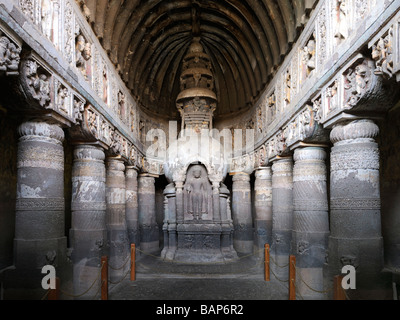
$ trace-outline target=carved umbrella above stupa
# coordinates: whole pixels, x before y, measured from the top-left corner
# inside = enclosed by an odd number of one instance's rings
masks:
[[[194,37],[186,55],[183,58],[180,82],[181,91],[176,100],[176,104],[181,116],[181,120],[182,124],[179,139],[170,145],[167,155],[167,160],[164,167],[167,178],[171,181],[176,181],[172,174],[185,175],[189,165],[197,162],[203,164],[207,169],[210,179],[218,180],[222,181],[226,175],[228,167],[224,158],[223,147],[220,142],[212,137],[213,121],[213,116],[217,106],[217,97],[214,91],[214,79],[210,57],[204,50],[199,37]]]
[[[216,109],[217,98],[214,92],[214,80],[210,58],[205,52],[200,42],[200,38],[195,37],[187,53],[183,60],[183,69],[180,80],[181,91],[177,98],[177,106],[182,118],[182,130],[194,130],[197,134],[203,129],[212,129],[212,121],[214,112]]]

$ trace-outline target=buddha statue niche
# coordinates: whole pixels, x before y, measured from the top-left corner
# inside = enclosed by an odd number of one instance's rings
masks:
[[[185,205],[185,220],[192,219],[198,221],[208,219],[209,214],[211,210],[209,203],[210,195],[210,191],[211,185],[208,179],[208,175],[204,167],[200,165],[195,165],[188,170],[186,182],[184,189],[185,193],[185,197],[184,201]]]

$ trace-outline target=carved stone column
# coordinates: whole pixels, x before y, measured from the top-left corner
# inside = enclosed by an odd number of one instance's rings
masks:
[[[116,158],[107,158],[106,182],[107,224],[109,247],[110,245],[109,254],[110,276],[113,281],[120,280],[125,275],[126,269],[130,267],[128,263],[124,265],[130,252],[129,247],[129,241],[127,232],[126,215],[126,194],[125,169],[124,161]]]
[[[296,263],[297,271],[299,275],[296,279],[296,288],[304,299],[323,299],[325,296],[309,289],[304,283],[305,282],[312,288],[318,291],[324,291],[323,272],[323,268],[328,241],[329,231],[328,201],[327,188],[326,152],[321,148],[313,147],[295,149],[294,158],[295,163],[293,173],[293,198],[294,208],[292,242],[292,252],[296,257]]]
[[[380,186],[379,173],[380,165],[378,144],[374,141],[379,133],[379,127],[371,120],[359,120],[340,124],[333,128],[331,135],[331,140],[334,144],[331,154],[330,209],[330,221],[331,233],[329,239],[329,256],[328,260],[330,272],[330,279],[333,275],[340,274],[343,266],[351,265],[357,268],[357,284],[359,288],[370,283],[373,287],[376,278],[383,269],[383,242],[381,233],[380,194]]]
[[[232,212],[234,228],[234,238],[233,242],[235,250],[239,253],[244,254],[248,254],[253,252],[253,223],[251,205],[251,198],[250,175],[246,173],[238,173],[233,176],[232,199]]]
[[[17,192],[14,249],[14,261],[17,271],[22,271],[23,277],[29,278],[39,274],[42,267],[46,265],[62,266],[65,261],[66,255],[67,241],[64,228],[65,224],[64,175],[64,152],[63,148],[64,132],[58,125],[53,125],[42,122],[25,122],[18,129],[20,136],[18,146],[17,171]]]
[[[214,215],[213,219],[216,223],[220,223],[221,222],[220,203],[220,182],[214,182],[213,180],[212,184],[213,196],[212,194],[213,199],[213,203]]]
[[[289,158],[282,158],[274,162],[272,168],[273,173],[272,180],[272,213],[273,217],[272,222],[272,241],[271,252],[274,257],[276,263],[280,266],[284,266],[288,264],[290,252],[293,222],[293,162],[291,157]],[[288,269],[286,268],[279,268],[275,271],[283,279],[287,279]]]
[[[130,244],[135,244],[138,249],[140,248],[140,236],[138,220],[138,173],[136,167],[127,166],[125,175],[126,177],[126,218],[128,234]]]
[[[104,162],[105,158],[104,150],[100,147],[85,145],[77,145],[74,151],[74,160],[72,172],[72,223],[70,232],[73,266],[73,280],[74,294],[79,295],[88,290],[98,277],[101,267],[101,257],[107,254],[106,201],[106,171]],[[101,283],[97,282],[81,299],[92,299],[98,291]]]
[[[176,204],[176,198],[175,187],[173,183],[170,183],[163,192],[167,200],[168,222],[167,226],[168,240],[168,246],[167,250],[165,254],[165,259],[169,260],[173,260],[177,247],[177,227]]]
[[[230,206],[230,192],[226,185],[221,184],[220,193],[220,203],[221,225],[222,230],[221,241],[221,250],[226,261],[234,260],[238,258],[236,253],[233,248],[233,222],[231,217]]]
[[[264,248],[265,243],[272,244],[272,171],[271,167],[265,167],[257,170],[255,174],[256,177],[254,190],[255,192],[255,230],[256,250],[259,251]]]
[[[155,177],[147,174],[140,174],[139,177],[138,193],[139,201],[139,224],[141,235],[141,248],[144,252],[153,253],[159,251],[159,229],[156,220],[156,213],[155,190]]]

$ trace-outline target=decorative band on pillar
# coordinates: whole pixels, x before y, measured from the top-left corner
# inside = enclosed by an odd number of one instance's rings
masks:
[[[234,249],[239,253],[248,254],[253,252],[253,223],[251,207],[251,198],[250,175],[246,173],[237,173],[233,175],[232,198],[232,210],[234,230],[234,237],[233,241]]]
[[[379,274],[383,266],[383,248],[381,230],[380,197],[380,185],[379,174],[380,162],[378,144],[374,141],[379,133],[379,127],[371,120],[360,120],[347,123],[342,123],[333,128],[331,135],[331,139],[334,144],[331,155],[331,181],[330,185],[331,209],[330,219],[331,233],[329,240],[329,266],[332,273],[337,274],[344,265],[352,265],[357,268],[357,282],[366,284]]]
[[[256,177],[254,189],[255,193],[255,235],[257,250],[263,249],[266,243],[272,245],[272,171],[271,167],[267,167],[263,168],[260,168],[256,171],[255,176]]]
[[[156,219],[156,211],[155,188],[155,177],[147,174],[139,175],[138,186],[139,208],[139,224],[141,236],[141,249],[145,252],[153,253],[159,251],[159,228]]]
[[[74,160],[72,172],[72,223],[70,233],[72,251],[73,269],[73,276],[74,294],[80,294],[86,291],[96,280],[100,271],[101,261],[101,257],[107,253],[106,205],[106,183],[105,157],[104,150],[100,147],[88,145],[77,145],[74,151]],[[91,298],[97,293],[101,283],[98,283],[81,298]]]
[[[136,167],[128,166],[126,168],[126,219],[129,241],[131,244],[135,244],[136,248],[140,248],[140,236],[138,218],[138,172]]]
[[[127,232],[126,215],[126,193],[125,168],[124,161],[116,158],[107,158],[106,183],[106,197],[107,209],[106,214],[107,220],[108,238],[110,247],[109,252],[109,261],[112,268],[110,274],[110,276],[113,281],[122,279],[129,265],[124,265],[130,252],[129,249],[129,241]]]
[[[280,265],[286,265],[290,254],[291,243],[293,222],[293,163],[292,157],[282,158],[274,162],[272,168],[273,173],[272,180],[272,242],[271,251],[275,256],[276,262]],[[281,268],[277,271],[280,276],[284,276],[287,270]]]
[[[326,153],[323,148],[313,147],[297,148],[293,156],[295,163],[293,173],[293,200],[294,206],[292,244],[292,254],[296,255],[296,267],[302,279],[308,279],[306,284],[317,291],[312,291],[300,279],[297,284],[297,288],[304,299],[319,299],[324,298],[324,294],[318,293],[324,291],[323,267],[325,262],[326,251],[328,244],[329,226],[327,184]]]
[[[26,122],[21,125],[18,130],[20,137],[18,145],[17,171],[17,188],[14,254],[15,263],[17,270],[37,270],[47,265],[61,266],[66,260],[66,254],[67,240],[65,236],[64,199],[64,152],[63,148],[64,132],[58,125],[50,124],[43,122]]]
[[[174,258],[177,247],[177,229],[176,206],[176,196],[175,185],[172,183],[165,188],[164,193],[166,200],[165,215],[166,225],[167,231],[166,229],[167,236],[164,242],[164,248],[163,253],[161,257],[167,260],[173,260]]]

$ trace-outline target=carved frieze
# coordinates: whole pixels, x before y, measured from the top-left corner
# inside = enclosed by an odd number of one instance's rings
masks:
[[[0,29],[0,75],[4,74],[8,76],[13,75],[19,75],[19,67],[20,61],[21,47],[15,43]]]
[[[24,89],[29,98],[37,102],[40,107],[47,108],[51,107],[51,95],[52,79],[52,75],[49,70],[34,57],[31,56],[25,60],[22,67],[23,73],[20,78]]]

